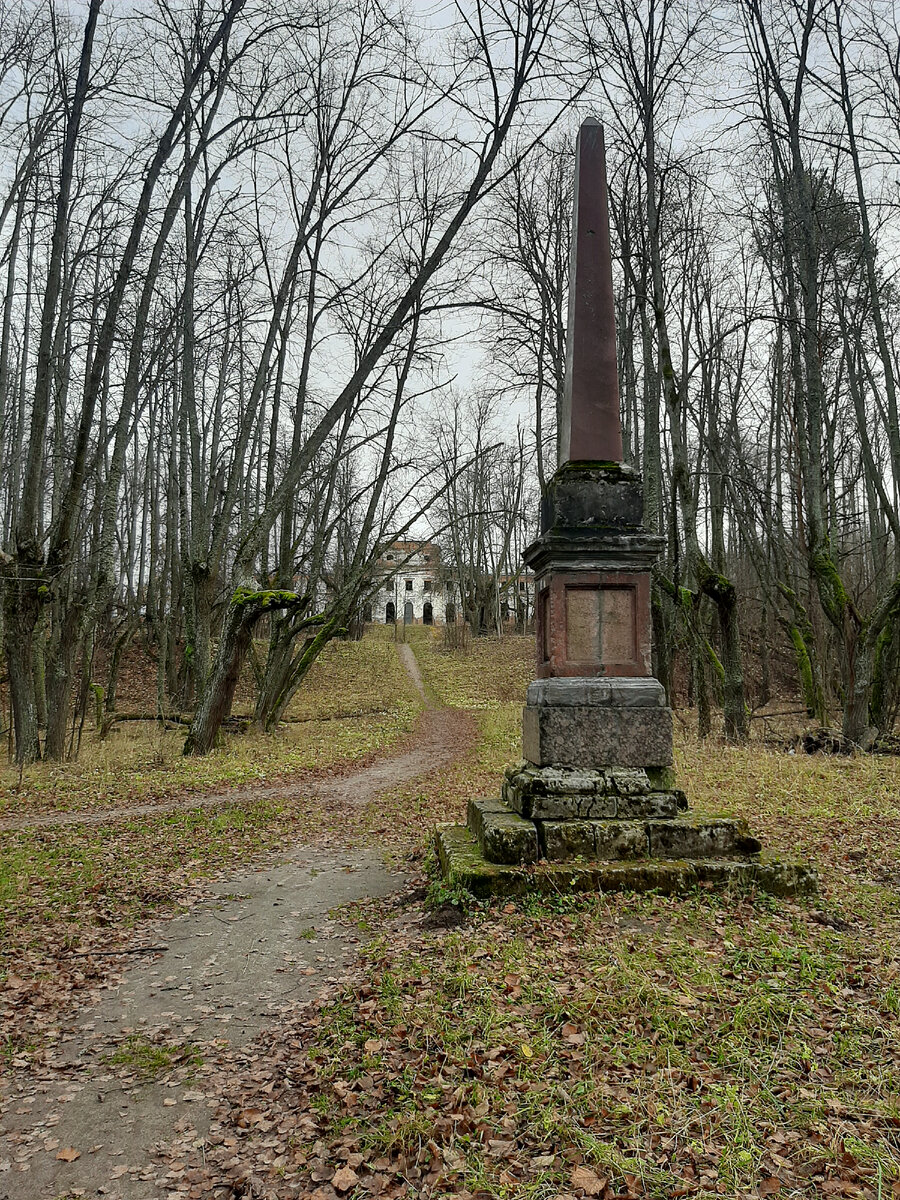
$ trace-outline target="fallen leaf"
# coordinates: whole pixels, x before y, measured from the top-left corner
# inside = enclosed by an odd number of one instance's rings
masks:
[[[584,1191],[587,1196],[600,1196],[608,1181],[597,1176],[592,1170],[580,1166],[573,1169],[570,1179],[571,1185]]]
[[[359,1183],[359,1178],[355,1171],[348,1167],[341,1167],[334,1175],[331,1180],[332,1187],[341,1192],[345,1192],[349,1191]]]
[[[73,1147],[65,1147],[56,1153],[56,1159],[71,1163],[81,1157],[81,1152]]]

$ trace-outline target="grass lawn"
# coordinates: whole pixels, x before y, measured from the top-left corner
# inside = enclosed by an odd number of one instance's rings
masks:
[[[184,728],[164,729],[154,721],[119,723],[102,742],[94,729],[86,729],[77,762],[29,766],[20,782],[18,769],[6,764],[0,767],[0,816],[47,810],[119,807],[259,781],[280,773],[326,768],[384,750],[410,730],[420,707],[419,698],[400,663],[386,630],[380,629],[360,643],[334,641],[328,645],[287,710],[288,721],[272,736],[256,733],[224,734],[221,747],[205,757],[183,757]],[[236,718],[252,714],[249,681],[245,680],[233,710]],[[147,692],[153,693],[152,666],[148,664]],[[154,706],[145,699],[140,706],[145,712]]]
[[[204,1170],[224,1172],[235,1155],[280,1197],[516,1197],[864,1196],[879,1200],[900,1195],[900,761],[886,756],[837,758],[788,754],[757,744],[736,749],[713,739],[702,745],[676,722],[680,781],[697,811],[743,814],[770,848],[811,859],[820,870],[822,895],[808,904],[749,894],[570,896],[468,909],[462,928],[427,928],[421,898],[366,905],[350,914],[369,935],[359,973],[295,1025],[258,1046],[252,1058],[203,1068],[216,1074],[228,1138],[205,1149]],[[391,853],[423,852],[435,822],[461,819],[469,795],[496,793],[503,764],[518,756],[521,704],[532,666],[530,639],[485,639],[466,653],[445,651],[427,629],[409,633],[430,695],[474,715],[478,745],[454,767],[390,792],[353,819],[309,805],[287,811],[271,801],[53,835],[4,834],[0,892],[7,949],[25,950],[35,973],[61,938],[76,947],[113,934],[154,904],[186,900],[197,876],[298,837],[375,842]],[[364,708],[392,692],[377,680],[371,662],[397,672],[394,649],[382,638],[337,648],[304,704],[359,705],[359,729],[385,716]],[[280,739],[259,739],[257,773],[286,770],[290,751]],[[379,746],[409,729],[416,700],[406,691],[401,704]],[[304,756],[345,719],[308,721]],[[103,777],[107,804],[132,775],[109,767]],[[217,756],[221,765],[254,761],[250,747],[237,744]],[[158,768],[162,787],[181,787],[174,763]],[[54,804],[52,783],[40,783],[33,802],[41,808]],[[368,752],[365,742],[338,741],[343,756]],[[453,900],[434,882],[431,902]],[[377,683],[344,686],[344,673]]]
[[[385,1180],[387,1194],[550,1198],[564,1196],[892,1196],[900,1194],[900,763],[889,757],[828,758],[698,741],[679,725],[677,756],[681,781],[697,811],[744,814],[770,847],[814,860],[822,876],[822,896],[808,905],[758,895],[606,896],[471,908],[465,929],[431,933],[412,932],[383,905],[365,914],[375,937],[364,950],[367,984],[342,995],[322,1011],[313,1043],[302,1060],[314,1124],[297,1156],[321,1176],[352,1153],[360,1181]],[[471,788],[494,789],[503,762],[517,755],[522,693],[533,669],[529,641],[478,642],[469,656],[420,651],[424,677],[437,697],[473,711],[483,733],[476,758],[445,788],[446,815],[459,818]]]

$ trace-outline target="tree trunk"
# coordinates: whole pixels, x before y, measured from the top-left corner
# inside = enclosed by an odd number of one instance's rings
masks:
[[[18,764],[27,764],[39,760],[41,756],[34,674],[34,632],[40,617],[42,607],[39,584],[32,580],[23,580],[16,570],[7,575],[4,581],[4,623],[5,645],[15,737],[15,759]]]
[[[873,656],[868,640],[865,636],[854,637],[850,636],[845,644],[844,653],[848,654],[848,662],[842,664],[842,673],[845,689],[842,718],[842,736],[845,741],[866,750],[870,749],[876,732],[871,728],[869,714],[869,700],[872,688]]]
[[[47,680],[48,718],[45,745],[45,757],[55,761],[63,761],[66,757],[66,741],[74,668],[78,645],[78,632],[82,614],[81,606],[70,602],[56,618],[58,626],[51,640],[51,647],[48,655]]]
[[[291,669],[288,677],[265,715],[264,726],[266,732],[272,732],[283,718],[285,710],[318,657],[327,644],[339,631],[339,623],[335,618],[324,623],[312,638],[307,639],[301,651],[292,662]]]
[[[706,661],[705,647],[696,642],[692,656],[694,692],[697,709],[698,729],[698,735],[702,740],[710,735],[712,727]]]
[[[301,608],[309,603],[309,597],[286,591],[256,591],[240,586],[233,594],[225,618],[213,669],[190,729],[183,751],[184,755],[204,755],[215,747],[222,722],[230,715],[234,695],[256,622],[264,613]]]

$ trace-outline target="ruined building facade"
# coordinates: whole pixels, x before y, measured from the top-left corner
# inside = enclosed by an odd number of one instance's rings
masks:
[[[442,565],[440,549],[431,541],[397,541],[378,562],[378,568],[383,577],[381,589],[372,597],[370,619],[378,623],[404,622],[408,624],[440,625],[455,622],[459,615],[458,597],[452,584],[446,577]]]

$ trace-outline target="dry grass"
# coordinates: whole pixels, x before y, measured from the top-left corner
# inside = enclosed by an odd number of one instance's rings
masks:
[[[184,730],[163,729],[157,722],[129,722],[116,725],[103,742],[94,730],[86,731],[77,763],[40,764],[27,768],[20,783],[18,771],[11,766],[0,767],[0,813],[115,807],[256,782],[284,773],[326,768],[387,749],[411,729],[421,704],[392,646],[386,639],[374,637],[361,643],[333,642],[328,646],[287,711],[289,719],[273,736],[257,733],[225,734],[220,748],[204,758],[183,758]],[[250,714],[246,703],[234,709],[237,716]]]
[[[379,1171],[408,1182],[395,1194],[543,1199],[574,1196],[866,1196],[878,1200],[900,1193],[900,953],[900,761],[886,757],[813,757],[697,739],[681,728],[676,751],[681,781],[698,811],[741,813],[776,850],[813,859],[821,871],[822,897],[808,905],[753,895],[567,897],[472,910],[465,933],[412,934],[386,906],[367,912],[367,927],[382,933],[365,951],[368,988],[343,996],[328,1009],[307,1060],[308,1103],[319,1106],[319,1160],[351,1148]],[[459,815],[473,784],[495,788],[504,761],[517,755],[522,692],[531,672],[530,640],[479,643],[468,657],[430,648],[422,669],[433,692],[476,713],[483,733],[478,758],[433,793],[432,816]]]

